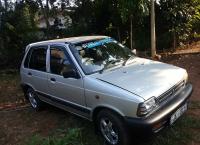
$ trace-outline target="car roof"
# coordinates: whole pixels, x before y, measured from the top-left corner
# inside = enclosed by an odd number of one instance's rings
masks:
[[[42,41],[34,43],[29,44],[29,46],[42,45],[52,44],[57,43],[70,43],[74,44],[83,42],[88,41],[99,39],[107,38],[109,36],[80,36],[78,37],[72,37],[60,39],[56,39],[52,40]]]

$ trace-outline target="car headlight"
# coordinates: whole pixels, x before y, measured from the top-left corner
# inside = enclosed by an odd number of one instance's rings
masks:
[[[141,117],[147,115],[149,113],[157,106],[155,97],[153,97],[144,102],[139,104],[138,108],[137,115]]]
[[[188,74],[189,73],[185,72],[184,77],[185,83],[189,82],[188,81]]]

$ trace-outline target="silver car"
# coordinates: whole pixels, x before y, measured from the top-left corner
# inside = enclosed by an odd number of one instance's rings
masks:
[[[21,65],[21,84],[26,97],[34,109],[39,110],[42,106],[43,102],[45,102],[70,112],[94,122],[96,127],[101,133],[105,140],[110,145],[127,145],[129,140],[127,128],[133,128],[134,130],[143,131],[151,133],[155,133],[167,126],[172,124],[187,110],[189,98],[192,92],[192,85],[188,83],[188,75],[185,69],[174,66],[150,60],[137,57],[132,51],[112,38],[105,36],[86,36],[84,37],[77,37],[40,42],[31,44],[27,46],[25,55]]]

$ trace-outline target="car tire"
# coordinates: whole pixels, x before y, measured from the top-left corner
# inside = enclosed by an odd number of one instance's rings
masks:
[[[129,145],[129,139],[127,130],[125,125],[123,121],[120,116],[113,112],[105,109],[106,110],[103,110],[98,113],[96,121],[98,129],[105,140],[106,144],[109,145]]]
[[[37,111],[41,110],[43,105],[43,102],[39,99],[37,94],[32,88],[28,88],[27,92],[26,90],[26,95],[28,100],[30,103],[32,108]]]

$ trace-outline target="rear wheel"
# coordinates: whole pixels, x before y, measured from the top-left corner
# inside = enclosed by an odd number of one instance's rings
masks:
[[[42,102],[38,97],[37,93],[31,88],[29,88],[26,93],[27,98],[29,101],[33,109],[37,110],[37,111],[41,109],[42,107]]]
[[[101,110],[97,116],[97,120],[98,128],[105,140],[108,145],[128,145],[129,140],[128,135],[128,133],[122,119],[118,115],[111,111],[107,110]]]

